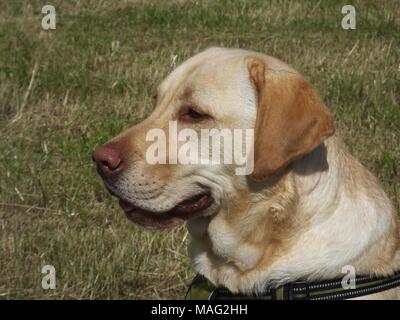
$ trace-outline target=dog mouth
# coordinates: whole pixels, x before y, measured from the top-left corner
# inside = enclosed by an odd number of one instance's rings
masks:
[[[119,203],[120,206],[129,220],[144,227],[153,229],[168,228],[182,223],[192,218],[200,216],[202,212],[211,206],[214,201],[210,193],[206,192],[207,193],[201,193],[184,200],[179,203],[169,211],[161,212],[155,212],[142,209],[127,201],[120,198]]]

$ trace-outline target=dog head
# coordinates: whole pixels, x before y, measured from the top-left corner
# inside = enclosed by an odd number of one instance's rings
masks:
[[[227,194],[240,191],[248,182],[248,178],[234,173],[237,167],[232,159],[236,157],[235,140],[241,142],[240,153],[249,162],[254,163],[248,173],[253,180],[265,180],[287,168],[295,160],[310,152],[334,132],[332,117],[314,88],[297,72],[279,60],[257,53],[236,49],[212,48],[192,57],[177,68],[161,83],[157,90],[156,106],[152,114],[142,122],[127,130],[93,152],[93,158],[108,190],[120,200],[120,205],[130,220],[149,228],[169,227],[195,217],[216,215],[224,203]],[[217,146],[213,145],[212,138],[217,136]],[[246,130],[251,130],[252,135],[246,137]],[[221,154],[227,155],[229,159],[221,159]],[[242,134],[235,136],[235,131]]]

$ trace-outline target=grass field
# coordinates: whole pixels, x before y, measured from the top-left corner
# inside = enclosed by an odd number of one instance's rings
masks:
[[[0,1],[0,298],[48,298],[89,299],[182,298],[193,273],[186,255],[186,235],[184,227],[160,232],[146,231],[129,224],[96,175],[90,156],[90,151],[123,129],[136,123],[150,113],[153,107],[152,98],[156,85],[178,64],[197,52],[210,46],[242,47],[270,54],[287,62],[302,73],[319,89],[324,100],[334,113],[338,128],[351,152],[378,176],[396,207],[400,209],[400,1],[208,1],[53,1],[57,14],[56,31],[41,30],[41,8],[47,1]],[[55,265],[57,275],[57,289],[44,291],[41,286],[41,267],[47,264]],[[341,29],[341,7],[350,2],[356,7],[357,30]]]

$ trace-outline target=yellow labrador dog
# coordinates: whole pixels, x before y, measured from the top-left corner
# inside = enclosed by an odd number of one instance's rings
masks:
[[[231,293],[262,294],[266,286],[275,287],[301,279],[308,282],[342,278],[344,266],[353,266],[357,275],[378,276],[389,276],[400,270],[400,236],[398,216],[393,206],[375,177],[348,152],[335,131],[333,118],[314,87],[296,71],[278,59],[259,53],[237,49],[211,48],[194,56],[175,69],[158,87],[154,112],[143,122],[123,132],[93,153],[93,158],[108,190],[120,200],[120,205],[130,220],[147,228],[164,228],[186,222],[191,238],[189,253],[195,270],[216,286],[226,287]],[[171,122],[175,122],[178,130],[190,128],[198,133],[205,129],[254,129],[253,153],[255,166],[249,175],[235,175],[235,164],[181,163],[168,154],[166,163],[149,163],[146,156],[150,144],[148,134],[154,127],[165,132],[168,141]],[[399,287],[360,297],[396,299],[400,297]],[[171,142],[167,142],[166,150],[171,151]],[[178,140],[178,147],[184,143]]]

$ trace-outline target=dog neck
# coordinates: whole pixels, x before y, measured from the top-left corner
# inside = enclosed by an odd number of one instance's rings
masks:
[[[326,279],[337,277],[350,265],[359,274],[372,273],[383,274],[400,267],[399,240],[397,217],[389,200],[373,175],[352,157],[348,153],[337,136],[333,136],[307,156],[294,162],[290,168],[279,176],[261,183],[247,182],[237,187],[239,197],[230,197],[215,216],[199,218],[188,223],[188,229],[192,236],[189,252],[196,271],[205,276],[215,285],[226,287],[233,292],[254,293],[261,292],[266,285],[275,286],[300,279],[308,281]]]

